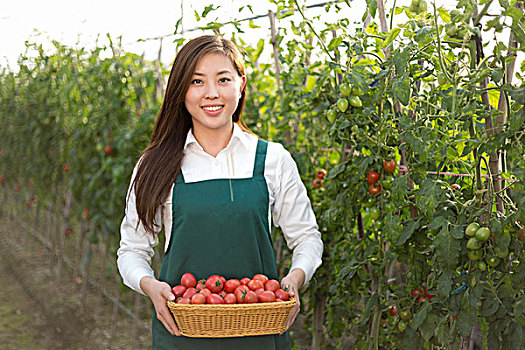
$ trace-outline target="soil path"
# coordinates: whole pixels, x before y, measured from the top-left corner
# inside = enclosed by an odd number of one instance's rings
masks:
[[[6,230],[0,230],[0,247],[0,343],[3,349],[23,350],[44,349],[85,349],[82,344],[84,321],[67,304],[56,304],[51,301],[51,293],[58,297],[61,292],[53,293],[49,288],[52,283],[49,277],[49,273],[44,273],[46,264],[45,259],[37,254],[29,256],[8,238]]]

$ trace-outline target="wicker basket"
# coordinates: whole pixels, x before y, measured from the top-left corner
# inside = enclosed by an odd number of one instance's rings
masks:
[[[294,297],[287,301],[283,302],[244,304],[222,304],[218,305],[204,304],[199,305],[189,304],[178,304],[174,302],[168,301],[168,306],[173,314],[178,327],[182,335],[189,337],[218,338],[227,337],[236,337],[275,334],[284,333],[286,322],[292,308],[298,303]]]

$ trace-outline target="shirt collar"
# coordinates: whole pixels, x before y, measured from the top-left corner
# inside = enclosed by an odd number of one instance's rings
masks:
[[[249,149],[249,140],[247,136],[237,123],[233,123],[233,131],[232,136],[226,148],[228,148],[232,145],[234,140],[239,140],[242,145],[247,149]],[[200,149],[202,150],[201,146],[196,139],[193,133],[191,127],[187,134],[186,141],[184,146],[185,150],[189,145],[194,144]]]

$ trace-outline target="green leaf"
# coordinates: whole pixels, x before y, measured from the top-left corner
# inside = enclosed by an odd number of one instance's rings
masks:
[[[448,297],[451,291],[452,287],[452,282],[453,284],[452,278],[455,274],[451,271],[443,271],[441,275],[439,277],[437,283],[437,292],[440,296],[447,297]]]
[[[391,88],[395,98],[399,100],[405,107],[409,104],[411,93],[411,88],[410,83],[408,79],[398,79],[393,82],[393,83]]]
[[[461,225],[451,225],[450,230],[451,236],[456,239],[462,239],[464,236],[464,227]]]
[[[385,221],[384,228],[384,232],[389,242],[395,242],[397,243],[400,238],[401,234],[403,231],[403,226],[402,226],[400,217],[398,215],[394,215],[390,213],[386,216]]]
[[[408,180],[408,175],[403,175],[405,176],[396,177],[392,183],[392,199],[394,203],[395,204],[399,205],[404,204],[405,200],[404,199],[405,193],[406,195]]]
[[[442,216],[437,216],[433,218],[428,227],[431,230],[436,230],[440,228],[448,228],[448,221]]]
[[[438,7],[438,12],[441,19],[446,23],[450,23],[451,19],[450,15],[448,11],[441,7],[439,9]]]
[[[480,310],[480,312],[481,316],[485,317],[489,317],[493,315],[498,311],[499,307],[499,303],[497,299],[491,296],[490,297],[486,297],[482,302],[482,306]]]
[[[411,324],[410,325],[411,328],[415,330],[419,329],[421,325],[427,317],[427,313],[431,310],[432,307],[430,303],[425,303],[425,304],[415,315]]]
[[[447,345],[453,342],[454,340],[454,335],[451,331],[446,325],[446,323],[440,323],[437,328],[437,335],[439,343],[443,345]],[[445,348],[450,348],[452,347],[445,346]]]
[[[401,29],[397,27],[393,29],[392,29],[384,41],[381,47],[381,49],[384,49],[390,45],[393,41],[399,34],[401,30]]]
[[[523,348],[523,344],[525,343],[525,333],[522,327],[519,323],[514,320],[512,320],[508,329],[509,333],[508,338],[509,349],[518,349]]]
[[[510,6],[512,7],[508,7],[504,13],[502,14],[507,15],[514,19],[513,20],[518,22],[523,16],[523,10],[517,9],[519,8],[514,7]]]
[[[457,316],[457,324],[460,335],[465,336],[469,334],[471,329],[476,325],[476,317],[477,313],[476,308],[469,304],[469,295],[468,290],[464,292],[459,312]]]
[[[461,243],[457,240],[452,237],[448,231],[444,231],[439,233],[434,242],[435,246],[436,257],[439,264],[444,267],[452,267],[457,266],[461,250]]]
[[[337,48],[338,48],[341,43],[342,43],[343,39],[342,37],[334,37],[336,38],[332,38],[327,48],[328,50],[333,51]]]
[[[262,27],[259,26],[254,24],[253,20],[250,20],[249,23],[249,28],[253,29],[260,28]]]
[[[401,52],[394,55],[393,60],[395,67],[395,71],[397,76],[402,76],[405,72],[409,57],[408,46],[406,49]]]
[[[331,179],[335,178],[339,175],[344,172],[346,167],[346,163],[342,163],[329,170],[325,178],[327,179]]]
[[[213,5],[208,5],[210,6],[206,6],[202,13],[201,17],[204,18],[211,12],[216,10],[220,8],[221,6],[214,7]]]
[[[427,341],[435,334],[437,326],[438,326],[439,322],[439,318],[437,314],[433,313],[429,313],[423,322],[420,328],[420,331],[423,338]]]
[[[420,226],[420,221],[419,219],[417,220],[413,220],[404,225],[404,228],[399,237],[395,242],[394,245],[398,245],[397,246],[405,244],[407,240],[411,237],[415,230],[417,230]]]

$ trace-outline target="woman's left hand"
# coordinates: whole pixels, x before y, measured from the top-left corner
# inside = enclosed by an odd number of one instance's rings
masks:
[[[299,291],[300,287],[304,284],[305,278],[305,272],[301,269],[297,268],[292,270],[288,275],[281,280],[281,288],[288,291],[292,297],[296,299],[297,303],[292,309],[288,318],[285,328],[285,330],[288,330],[295,320],[296,317],[300,310],[300,306]]]

